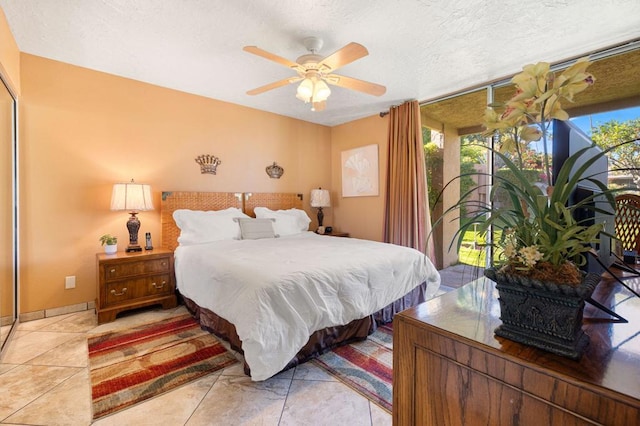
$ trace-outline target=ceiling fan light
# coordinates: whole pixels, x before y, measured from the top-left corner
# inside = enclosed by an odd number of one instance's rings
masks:
[[[301,100],[305,102],[309,102],[312,96],[313,96],[314,86],[313,82],[309,79],[305,78],[300,84],[297,89],[297,93],[296,97]]]
[[[314,102],[319,102],[326,101],[331,93],[331,91],[327,84],[322,80],[320,80],[315,83],[313,98]]]
[[[306,103],[310,102],[311,99],[310,98],[306,98],[297,93],[296,96],[296,98]]]

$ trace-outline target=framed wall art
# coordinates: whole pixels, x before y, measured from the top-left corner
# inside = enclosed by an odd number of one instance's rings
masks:
[[[341,153],[342,183],[342,197],[371,196],[379,196],[378,160],[378,144],[373,144],[340,152]]]

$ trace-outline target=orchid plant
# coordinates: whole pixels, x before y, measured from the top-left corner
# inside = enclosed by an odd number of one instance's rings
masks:
[[[497,131],[501,133],[499,148],[500,153],[512,153],[515,160],[520,167],[524,166],[523,154],[531,142],[543,140],[544,157],[544,168],[547,182],[552,182],[551,169],[547,144],[548,128],[552,119],[568,120],[569,116],[560,103],[564,100],[572,102],[575,95],[583,91],[595,82],[595,78],[585,71],[590,64],[587,58],[581,58],[558,76],[550,71],[550,63],[544,62],[523,66],[523,72],[513,77],[512,81],[516,86],[516,94],[505,104],[493,103],[485,110],[484,121],[486,129],[485,136],[491,136]],[[500,115],[495,108],[505,107]]]
[[[544,62],[525,66],[512,80],[516,88],[514,96],[506,102],[490,104],[484,115],[485,137],[495,136],[496,146],[488,148],[502,162],[510,175],[494,174],[488,203],[475,201],[471,196],[473,189],[462,195],[460,201],[447,211],[458,209],[465,204],[467,211],[474,212],[469,221],[464,221],[456,236],[460,247],[465,232],[475,227],[485,234],[495,227],[500,232],[494,243],[501,253],[497,266],[504,272],[524,275],[543,280],[552,279],[576,285],[582,280],[578,267],[586,262],[585,255],[603,232],[604,225],[583,223],[574,219],[574,209],[593,208],[595,194],[573,205],[569,203],[572,192],[581,180],[587,179],[596,184],[609,203],[614,206],[613,191],[586,174],[588,167],[598,160],[598,156],[586,159],[580,167],[575,166],[578,160],[588,149],[582,149],[568,158],[556,176],[552,176],[552,167],[546,141],[552,119],[567,120],[569,116],[561,104],[566,101],[572,102],[575,95],[585,90],[595,82],[595,77],[586,71],[591,62],[584,57],[559,74],[552,72],[548,63]],[[542,140],[544,177],[543,181],[554,184],[545,188],[530,181],[529,175],[523,172],[527,166],[530,143]],[[492,202],[500,191],[511,201],[508,206]]]

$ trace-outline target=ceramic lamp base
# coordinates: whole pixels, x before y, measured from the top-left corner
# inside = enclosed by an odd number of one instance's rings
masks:
[[[127,224],[127,228],[129,232],[129,244],[125,252],[137,252],[142,251],[142,247],[138,243],[138,233],[140,226],[140,221],[136,216],[138,212],[130,212],[131,216],[128,220]]]

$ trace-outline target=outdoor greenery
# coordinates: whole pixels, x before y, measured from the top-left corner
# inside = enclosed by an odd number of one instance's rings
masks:
[[[458,254],[459,262],[462,263],[482,268],[485,266],[486,258],[486,252],[484,244],[485,242],[484,236],[479,233],[472,230],[466,231],[463,236],[463,241]]]
[[[443,151],[435,142],[431,142],[431,131],[427,128],[423,127],[423,136],[426,168],[427,172],[430,211],[434,211],[436,203],[443,186],[442,178],[443,174]],[[483,148],[478,146],[478,144],[485,144],[484,139],[478,134],[473,135],[469,135],[461,137],[461,146],[460,165],[462,174],[475,172],[475,165],[486,163],[486,156]],[[470,176],[466,176],[460,182],[461,188],[461,192],[465,192],[476,186],[475,180]]]
[[[458,254],[458,260],[460,263],[480,268],[484,268],[486,261],[486,250],[483,248],[475,248],[471,246],[464,245],[460,247]]]
[[[466,135],[461,138],[460,155],[460,192],[463,193],[470,191],[478,185],[476,180],[473,177],[477,170],[476,166],[486,164],[486,150],[484,146],[487,140],[478,133],[473,135]],[[469,213],[466,206],[462,206],[460,214],[462,218],[466,218]]]
[[[623,142],[640,139],[640,118],[634,119],[622,122],[615,120],[610,121],[592,128],[591,138],[597,145],[605,149],[613,148],[609,154],[610,168],[624,174],[630,175],[636,187],[640,187],[640,142],[619,145]]]
[[[442,188],[443,164],[443,150],[439,148],[437,144],[431,141],[431,130],[425,127],[422,127],[422,132],[424,148],[426,172],[428,187],[428,193],[429,207],[431,211],[434,211],[436,202],[438,195]]]

